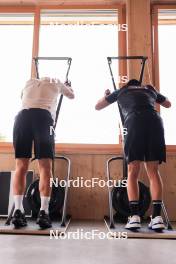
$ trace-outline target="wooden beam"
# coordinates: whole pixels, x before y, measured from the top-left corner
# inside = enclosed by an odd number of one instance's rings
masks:
[[[35,12],[35,8],[36,10],[35,6],[21,6],[17,5],[19,6],[0,6],[0,13],[31,13]]]
[[[88,4],[74,4],[60,5],[62,4],[54,5],[39,5],[40,9],[49,9],[53,10],[58,9],[100,9],[98,10],[103,9],[101,10],[106,9],[119,9],[121,5],[122,4],[90,4],[86,3]]]
[[[159,25],[176,25],[176,19],[159,19],[158,22]]]
[[[159,81],[159,53],[158,36],[158,8],[154,6],[152,10],[152,17],[153,33],[153,53],[154,75],[154,84],[159,91],[160,84]]]
[[[153,83],[158,91],[160,90],[160,86],[159,71],[159,51],[158,34],[158,9],[155,7],[153,7],[152,12],[152,19],[153,37]],[[160,106],[158,103],[156,106],[157,111],[161,112],[160,111]]]
[[[152,70],[152,41],[151,34],[152,36],[151,29],[151,18],[150,1],[148,0],[127,0],[127,21],[128,27],[127,48],[127,52],[129,56],[139,55],[148,56],[148,60],[149,70],[151,79],[151,83],[153,81]],[[139,79],[139,75],[141,66],[139,62],[135,61],[130,61],[128,64],[128,74],[129,78],[134,78]],[[148,71],[146,66],[145,70],[143,83],[150,83]]]
[[[159,4],[158,2],[157,4],[153,4],[152,7],[158,9],[176,9],[176,4],[168,4],[166,5],[165,3],[161,3]]]
[[[127,31],[119,31],[118,45],[119,47],[119,56],[126,56],[127,54]],[[118,9],[118,22],[120,25],[125,24],[127,24],[126,17],[126,10],[125,6],[126,5],[122,6]],[[127,74],[127,65],[126,61],[122,60],[120,60],[119,63],[119,75],[122,76],[126,76]]]
[[[39,42],[40,26],[40,8],[37,7],[35,11],[34,24],[33,38],[33,42],[32,59],[32,64],[31,73],[31,77],[36,77],[36,73],[35,64],[33,58],[38,56],[39,48]]]

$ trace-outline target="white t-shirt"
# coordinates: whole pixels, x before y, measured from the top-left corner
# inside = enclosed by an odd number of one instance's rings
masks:
[[[37,79],[31,79],[26,83],[25,87],[22,92],[22,109],[39,108],[48,110],[51,114],[54,121],[55,119],[57,104],[57,99],[59,94],[62,94],[70,98],[72,98],[73,92],[69,89],[71,88],[67,86],[60,82],[61,81],[57,79],[51,79],[48,77],[43,77],[45,78]]]

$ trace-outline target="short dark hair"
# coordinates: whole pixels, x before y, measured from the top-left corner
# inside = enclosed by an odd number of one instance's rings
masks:
[[[131,79],[131,81],[130,79],[126,85],[127,86],[141,86],[141,84],[138,80],[134,79]]]

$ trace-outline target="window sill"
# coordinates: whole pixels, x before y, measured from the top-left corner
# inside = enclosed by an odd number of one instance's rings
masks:
[[[121,145],[115,144],[76,144],[62,143],[58,143],[55,145],[56,153],[79,154],[117,154],[122,153],[122,149]],[[13,153],[13,147],[12,143],[8,142],[0,142],[0,153]]]
[[[77,154],[104,154],[111,155],[111,154],[115,155],[121,153],[122,153],[122,146],[118,144],[79,144],[61,143],[57,143],[55,147],[57,153]],[[14,152],[12,143],[8,142],[0,142],[0,153],[12,153]],[[168,145],[166,148],[168,154],[171,153],[175,153],[176,155],[176,145]]]

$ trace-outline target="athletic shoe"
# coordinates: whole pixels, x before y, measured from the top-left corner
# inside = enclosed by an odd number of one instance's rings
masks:
[[[25,217],[25,214],[23,213],[18,209],[14,212],[14,214],[12,218],[12,223],[14,224],[15,228],[26,227],[27,225],[27,221]]]
[[[52,224],[48,214],[43,210],[41,210],[38,215],[37,221],[36,222],[40,227],[40,228],[44,229],[52,227]]]
[[[164,221],[163,220],[161,216],[157,216],[152,219],[151,217],[151,222],[149,223],[148,228],[156,231],[165,229]]]
[[[132,230],[136,230],[140,228],[141,228],[141,220],[139,216],[137,215],[133,215],[135,216],[130,216],[128,219],[128,221],[125,227],[127,229]]]

